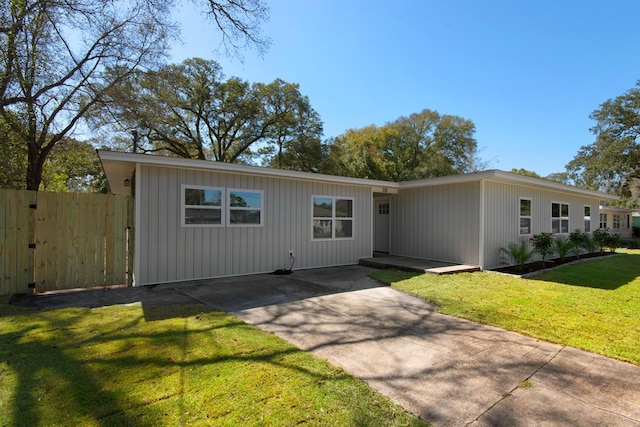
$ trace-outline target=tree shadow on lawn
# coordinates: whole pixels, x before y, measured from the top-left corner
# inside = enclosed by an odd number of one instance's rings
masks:
[[[322,381],[347,377],[344,372],[330,378],[322,372],[287,361],[287,356],[302,352],[291,345],[273,347],[265,344],[258,349],[246,352],[236,352],[225,347],[226,337],[216,335],[216,330],[223,329],[252,328],[234,317],[207,306],[163,306],[146,308],[145,313],[131,314],[140,307],[128,307],[129,313],[100,323],[85,322],[84,316],[100,315],[95,310],[79,309],[54,310],[44,313],[44,320],[31,321],[32,311],[14,316],[17,324],[24,322],[26,326],[0,336],[0,366],[4,371],[3,387],[12,387],[4,412],[5,421],[14,426],[37,425],[53,421],[102,425],[156,425],[160,422],[190,425],[188,401],[192,400],[193,378],[187,379],[195,368],[208,366],[216,369],[226,363],[264,363],[287,368]],[[156,330],[138,329],[146,322],[145,315],[155,319],[176,319]],[[199,333],[208,345],[195,348],[189,344]],[[198,314],[208,317],[199,323]]]
[[[567,265],[562,267],[530,278],[532,280],[551,282],[575,286],[607,290],[614,290],[634,282],[640,275],[640,254],[630,253],[621,253],[601,259],[590,260],[571,265]]]

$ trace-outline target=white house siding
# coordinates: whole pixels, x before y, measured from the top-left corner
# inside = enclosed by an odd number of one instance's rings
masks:
[[[631,238],[633,229],[632,211],[627,209],[623,209],[604,206],[599,213],[607,215],[606,227],[612,232],[618,234],[623,238]],[[614,215],[620,215],[620,226],[616,227],[614,223]],[[598,214],[596,225],[596,229],[600,225],[599,216]]]
[[[401,189],[391,200],[390,235],[390,253],[397,255],[414,257],[474,265],[479,264],[479,214],[480,198],[479,193],[480,183],[475,182],[452,184],[405,189]]]
[[[528,241],[532,235],[544,232],[551,232],[551,202],[569,204],[569,232],[579,229],[584,231],[584,206],[591,206],[591,232],[598,227],[598,213],[599,199],[572,194],[541,189],[529,186],[490,181],[486,180],[485,184],[484,247],[484,269],[490,269],[499,267],[503,265],[500,248],[507,247],[508,243],[523,240]],[[520,235],[520,198],[531,198],[531,235]],[[569,234],[560,234],[567,237]]]
[[[288,251],[293,249],[296,259],[295,268],[308,268],[337,265],[356,264],[360,257],[371,257],[372,193],[369,187],[249,175],[141,165],[139,169],[138,186],[136,194],[140,211],[136,244],[137,258],[136,285],[142,284],[267,272],[289,267]],[[263,191],[263,227],[181,227],[181,188],[182,184]],[[312,195],[349,197],[354,199],[353,239],[322,241],[312,241]]]

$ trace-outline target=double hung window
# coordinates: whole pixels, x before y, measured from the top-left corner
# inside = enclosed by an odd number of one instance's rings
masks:
[[[263,222],[263,192],[258,190],[226,189],[222,188],[192,185],[182,185],[182,225],[186,227],[211,227],[232,226],[261,226]]]
[[[520,210],[519,231],[520,235],[531,235],[531,229],[532,203],[531,199],[520,198]]]
[[[584,206],[584,232],[587,233],[591,232],[591,207],[589,206]]]
[[[551,232],[555,234],[569,233],[569,205],[562,203],[555,203],[555,201],[552,205]]]
[[[228,217],[230,226],[258,226],[262,225],[262,191],[256,191],[229,189]]]
[[[224,224],[223,219],[223,209],[222,205],[224,197],[224,189],[212,187],[194,186],[182,186],[182,201],[183,205],[182,214],[182,225],[187,226],[201,227],[204,226],[221,226]]]
[[[353,212],[353,199],[328,196],[312,196],[312,203],[313,216],[312,229],[312,235],[314,240],[327,239],[344,239],[353,238],[353,223],[354,219]]]
[[[622,221],[621,220],[621,215],[617,214],[613,214],[612,217],[612,228],[615,229],[620,229]]]
[[[600,221],[599,228],[604,229],[608,228],[607,227],[608,218],[608,214],[606,213],[600,213]]]

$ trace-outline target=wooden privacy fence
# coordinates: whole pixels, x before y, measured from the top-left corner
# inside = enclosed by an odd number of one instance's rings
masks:
[[[131,274],[133,262],[133,199],[125,196],[78,193],[55,193],[0,189],[0,295],[37,292],[64,289],[125,284],[131,284]]]

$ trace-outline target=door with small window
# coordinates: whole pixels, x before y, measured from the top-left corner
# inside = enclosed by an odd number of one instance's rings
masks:
[[[389,198],[385,198],[381,199],[374,199],[374,251],[376,252],[389,253],[389,226],[390,204]]]

